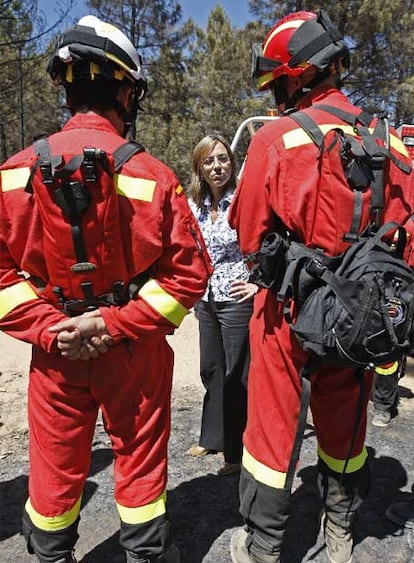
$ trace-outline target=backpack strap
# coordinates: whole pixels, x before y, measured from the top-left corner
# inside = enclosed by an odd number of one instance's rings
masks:
[[[308,135],[319,149],[322,149],[323,144],[324,140],[324,135],[318,124],[306,113],[301,111],[290,113],[289,117],[295,121]]]
[[[406,174],[410,174],[411,167],[397,158],[390,150],[390,139],[389,122],[387,118],[383,116],[379,116],[373,134],[357,125],[358,120],[365,128],[369,126],[375,118],[373,115],[363,110],[358,114],[353,114],[332,106],[321,104],[313,104],[313,108],[321,109],[339,118],[354,127],[357,132],[366,142],[369,138],[372,142],[375,137],[384,141],[384,147],[380,147],[376,142],[372,144],[368,141],[366,148],[369,155],[374,152],[383,152],[385,156],[391,160],[400,170]]]
[[[350,137],[347,139],[353,154],[357,157],[367,157],[370,167],[372,178],[370,183],[371,191],[370,210],[371,224],[377,230],[382,222],[382,215],[384,204],[384,174],[385,162],[387,158],[391,160],[404,172],[410,174],[411,168],[396,158],[389,149],[389,142],[390,136],[388,119],[379,117],[372,134],[367,127],[372,123],[374,117],[366,111],[355,114],[325,104],[316,104],[312,107],[328,112],[353,127],[356,134],[362,138],[362,145]],[[318,124],[305,111],[299,111],[288,115],[305,131],[321,151],[323,146],[324,136]],[[354,199],[354,209],[349,232],[344,234],[344,240],[351,242],[358,240],[363,208],[362,204],[363,200],[362,193],[359,189],[353,189]],[[381,139],[385,146],[379,146],[375,139]],[[358,126],[358,121],[363,126]]]
[[[25,189],[26,193],[33,193],[32,181],[36,172],[40,167],[43,182],[47,185],[53,183],[55,171],[62,161],[62,157],[56,156],[52,157],[49,143],[47,137],[43,137],[41,136],[36,139],[33,145],[34,151],[38,157],[35,163],[32,167]]]
[[[358,122],[365,126],[367,126],[373,121],[374,117],[373,115],[363,110],[361,110],[359,114],[354,114],[333,106],[322,104],[315,104],[311,107],[325,111],[337,117],[343,121],[355,127]]]
[[[324,134],[319,126],[308,114],[303,111],[299,111],[289,114],[289,117],[295,121],[308,135],[321,152],[323,150],[324,138]],[[354,189],[353,192],[354,198],[353,213],[349,230],[344,236],[345,240],[349,239],[352,241],[358,239],[363,209],[363,202],[362,191]],[[350,114],[346,114],[350,119],[353,118],[353,122],[355,122],[355,117]],[[359,149],[358,143],[355,142],[356,150]],[[337,117],[341,118],[339,115]]]
[[[290,492],[292,488],[296,471],[298,461],[306,427],[308,409],[310,400],[311,388],[310,376],[318,369],[319,361],[312,359],[308,359],[302,368],[299,373],[302,385],[302,390],[298,421],[293,445],[288,467],[284,488],[285,490]]]
[[[114,162],[114,166],[115,172],[119,172],[123,165],[135,154],[145,151],[145,148],[139,143],[135,141],[128,141],[116,149],[113,154]]]

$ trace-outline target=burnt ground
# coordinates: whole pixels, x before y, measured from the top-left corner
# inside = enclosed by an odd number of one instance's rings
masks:
[[[215,473],[222,463],[220,454],[197,459],[186,457],[185,450],[198,436],[200,404],[188,391],[174,398],[172,432],[170,444],[170,464],[168,506],[175,532],[175,540],[182,553],[182,563],[230,563],[228,546],[232,531],[241,524],[238,508],[238,476],[217,477]],[[412,431],[414,396],[411,390],[411,375],[401,381],[400,390],[401,400],[399,414],[385,430],[369,425],[367,442],[369,446],[372,481],[371,491],[358,516],[356,532],[355,562],[368,563],[388,562],[399,563],[414,562],[414,536],[384,518],[384,512],[389,503],[409,498],[409,491],[414,478],[414,447]],[[112,455],[102,425],[98,423],[93,450],[93,462],[84,497],[77,553],[83,563],[120,563],[125,560],[117,542],[118,519],[112,497]],[[294,510],[289,525],[286,540],[285,563],[312,561],[316,563],[326,561],[325,547],[316,527],[319,506],[315,483],[315,442],[311,420],[307,428],[301,456],[301,467],[296,478],[293,497]],[[0,563],[29,563],[35,559],[26,553],[20,525],[22,509],[27,492],[27,434],[16,436],[14,451],[0,460]],[[410,386],[405,385],[409,378]]]

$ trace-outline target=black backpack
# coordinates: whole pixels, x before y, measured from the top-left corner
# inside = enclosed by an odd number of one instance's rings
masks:
[[[387,223],[376,232],[368,231],[342,255],[332,258],[292,241],[286,254],[288,266],[279,298],[285,300],[285,317],[303,349],[322,363],[363,368],[386,364],[400,359],[406,355],[412,355],[414,351],[414,274],[402,257],[405,240],[405,230],[395,223]],[[383,241],[383,236],[397,233],[398,241],[391,246]],[[298,312],[293,321],[291,315],[292,297],[298,307]]]

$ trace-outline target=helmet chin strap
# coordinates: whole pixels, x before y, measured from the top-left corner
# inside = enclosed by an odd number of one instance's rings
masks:
[[[138,110],[140,109],[139,102],[142,96],[138,89],[135,87],[131,94],[131,98],[126,108],[117,98],[115,101],[114,107],[124,124],[122,136],[126,139],[132,128],[132,136],[135,136],[135,131],[134,131]]]
[[[131,139],[135,139],[135,126],[137,115],[139,110],[144,111],[140,103],[145,96],[147,92],[147,86],[145,81],[140,81],[139,83],[135,84],[131,94],[131,97],[127,108],[122,108],[122,112],[119,113],[121,118],[124,122],[125,125],[124,130],[124,138],[126,138],[130,132],[131,134]]]

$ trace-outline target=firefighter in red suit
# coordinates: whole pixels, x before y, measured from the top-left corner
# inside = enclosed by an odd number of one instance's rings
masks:
[[[13,156],[1,166],[0,211],[0,330],[33,346],[28,397],[30,448],[29,496],[25,506],[23,528],[29,551],[44,563],[73,563],[83,487],[90,467],[92,442],[97,415],[100,409],[114,452],[115,499],[121,522],[120,542],[126,552],[127,562],[179,563],[179,551],[173,543],[166,510],[167,446],[170,429],[170,397],[174,356],[165,336],[172,333],[205,290],[211,267],[202,239],[179,182],[171,170],[140,148],[113,175],[110,170],[113,152],[125,142],[125,135],[146,90],[139,57],[129,38],[113,26],[88,15],[61,37],[47,69],[54,80],[65,87],[68,106],[72,115],[61,131],[48,137],[50,158],[30,147]],[[69,181],[61,170],[71,171],[79,153],[85,159],[75,181]],[[47,183],[47,170],[62,178]],[[77,216],[73,210],[83,198],[86,203]],[[69,209],[57,206],[63,196]]]
[[[308,359],[283,318],[283,306],[270,289],[260,289],[256,297],[250,328],[252,352],[248,393],[248,419],[244,437],[244,448],[240,486],[240,507],[245,523],[244,528],[236,531],[231,540],[231,555],[233,563],[275,563],[281,561],[281,547],[290,508],[290,491],[285,485],[298,419],[301,395],[300,371]],[[307,245],[322,248],[329,254],[340,254],[345,248],[342,226],[352,219],[352,198],[334,217],[325,215],[324,203],[316,200],[319,173],[317,159],[318,149],[306,132],[287,116],[283,116],[259,128],[249,147],[243,172],[230,212],[230,224],[237,230],[242,251],[246,256],[257,253],[266,234],[276,231],[283,235],[286,231]],[[323,365],[312,375],[310,404],[318,443],[318,480],[324,508],[324,530],[329,560],[333,563],[349,563],[352,559],[352,521],[368,486],[367,450],[365,446],[367,390],[359,426],[353,438],[360,394],[359,383],[352,369],[338,369]],[[260,90],[272,88],[279,110],[311,108],[317,102],[357,114],[360,110],[351,104],[338,88],[339,78],[349,59],[346,44],[326,14],[301,11],[285,17],[272,28],[259,52],[256,45],[255,72]],[[384,221],[394,220],[405,224],[412,212],[412,194],[408,191],[407,176],[391,165],[385,189]],[[347,126],[339,119],[317,108],[309,110],[314,120],[328,129]],[[399,159],[407,160],[407,154],[399,138],[392,131],[391,150]],[[368,372],[365,377],[368,388],[372,378]]]

